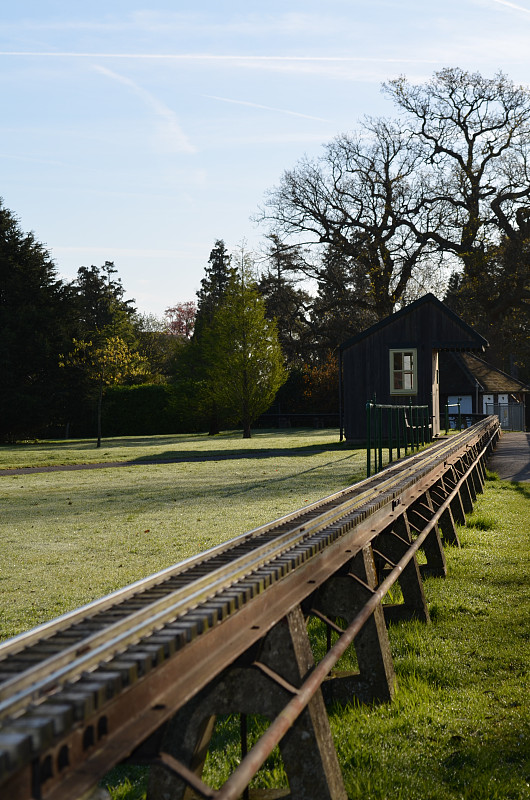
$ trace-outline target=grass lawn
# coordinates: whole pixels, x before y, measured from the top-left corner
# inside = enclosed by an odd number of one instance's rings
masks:
[[[460,536],[463,547],[446,549],[449,572],[446,579],[430,579],[424,584],[432,618],[431,626],[409,623],[391,628],[390,637],[399,686],[395,702],[381,706],[332,709],[330,719],[349,798],[358,800],[529,800],[530,796],[530,712],[528,700],[528,669],[530,662],[530,594],[528,590],[528,529],[530,486],[490,480]],[[228,435],[210,440],[205,437],[168,437],[139,441],[129,449],[131,462],[156,452],[195,451],[196,446],[215,449],[251,447],[275,452],[268,457],[226,460],[10,476],[0,479],[3,504],[0,567],[1,635],[8,636],[348,485],[363,476],[365,454],[339,445],[335,431],[278,434],[264,433],[246,442]],[[238,760],[234,718],[223,719],[216,734],[217,747],[208,758],[206,779],[216,785]],[[114,800],[137,800],[145,796],[145,769],[115,770],[109,779]],[[26,463],[37,463],[46,451],[53,464],[66,458],[62,443],[54,447],[37,443],[32,455],[30,445],[24,446]],[[283,779],[281,764],[274,754],[256,780],[258,786],[278,785]],[[20,457],[19,448],[1,448],[4,465],[14,466],[11,450]],[[117,439],[110,460],[122,460],[116,453],[128,445]],[[64,448],[86,453],[81,442]]]
[[[339,444],[337,431],[301,431],[292,433],[259,433],[250,440],[242,440],[238,434],[226,434],[213,439],[206,436],[153,437],[113,440],[100,450],[118,461],[127,453],[131,467],[0,476],[2,515],[0,522],[0,637],[7,638],[134,581],[318,499],[358,480],[364,473],[364,453]],[[37,464],[63,464],[69,459],[84,464],[86,454],[98,453],[92,442],[40,443],[0,448],[4,466]],[[192,458],[208,454],[219,460],[147,465],[140,463],[142,458],[167,458],[176,453]],[[242,457],[222,460],[221,455],[240,453]]]
[[[263,455],[269,452],[279,450],[291,451],[295,449],[309,450],[319,448],[344,450],[347,445],[339,443],[339,432],[335,429],[312,430],[300,429],[284,431],[254,431],[251,439],[243,439],[240,432],[227,432],[211,437],[206,434],[191,434],[139,437],[120,437],[103,439],[101,447],[97,449],[95,440],[39,440],[7,446],[0,445],[0,469],[81,464],[107,463],[125,461],[133,464],[148,460],[169,460],[179,458],[193,458],[240,453],[246,455],[258,452]]]

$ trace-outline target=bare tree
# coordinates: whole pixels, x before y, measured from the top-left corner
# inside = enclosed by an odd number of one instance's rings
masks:
[[[492,79],[456,68],[437,71],[429,83],[412,86],[404,77],[388,82],[383,88],[404,113],[404,124],[423,150],[424,161],[431,166],[424,185],[422,204],[431,211],[437,227],[418,226],[411,220],[412,228],[418,236],[426,237],[437,244],[442,251],[459,257],[463,266],[463,279],[469,290],[480,293],[493,249],[505,240],[513,257],[506,262],[512,271],[517,263],[519,271],[517,278],[508,282],[513,291],[499,300],[491,312],[500,313],[511,304],[519,304],[530,298],[527,249],[524,245],[530,238],[530,90],[516,85],[500,72]]]
[[[304,159],[292,170],[285,172],[279,186],[270,192],[261,219],[272,224],[282,236],[310,246],[318,252],[317,258],[306,265],[306,273],[318,280],[322,247],[331,248],[355,269],[361,268],[368,281],[369,293],[357,298],[359,307],[372,311],[380,318],[386,316],[406,298],[407,289],[413,276],[433,269],[433,258],[436,250],[431,240],[416,233],[428,222],[434,231],[438,228],[435,211],[421,201],[423,182],[421,167],[422,151],[417,145],[417,138],[390,121],[367,119],[364,124],[362,136],[341,135],[326,146],[324,155],[317,161]]]

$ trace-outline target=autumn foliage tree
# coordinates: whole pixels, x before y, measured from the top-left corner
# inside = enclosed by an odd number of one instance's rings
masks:
[[[306,364],[303,371],[304,385],[304,395],[312,407],[316,411],[333,413],[338,412],[339,384],[339,372],[337,352],[329,350],[322,361],[312,365]]]
[[[193,301],[186,301],[178,303],[174,306],[165,309],[165,315],[167,322],[167,329],[170,334],[185,339],[190,339],[193,335],[197,310],[197,304]]]

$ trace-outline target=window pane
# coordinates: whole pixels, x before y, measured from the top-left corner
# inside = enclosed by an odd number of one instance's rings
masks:
[[[396,394],[411,395],[417,392],[416,355],[416,350],[412,349],[406,350],[392,350],[390,352],[390,394]]]
[[[395,370],[399,370],[403,369],[403,353],[399,352],[394,352],[393,355],[393,369]]]

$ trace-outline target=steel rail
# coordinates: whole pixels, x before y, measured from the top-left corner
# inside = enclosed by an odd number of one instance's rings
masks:
[[[0,643],[0,660],[6,656],[21,650],[71,627],[86,618],[109,609],[154,587],[159,586],[169,579],[190,570],[216,556],[225,553],[242,543],[282,525],[294,520],[302,514],[306,514],[319,509],[325,504],[333,503],[350,494],[360,497],[358,490],[389,473],[398,472],[404,475],[404,460],[409,473],[414,474],[414,464],[427,458],[435,459],[447,450],[454,451],[457,444],[458,435],[447,441],[443,440],[433,444],[427,450],[411,455],[407,459],[390,464],[376,476],[371,476],[366,479],[275,520],[238,536],[135,582],[98,599]],[[384,487],[383,481],[378,481],[378,485]],[[468,431],[464,431],[458,436],[464,436]]]
[[[418,481],[417,463],[416,470],[409,460],[398,469],[396,463],[386,470],[389,474],[386,480],[370,479],[361,483],[375,484],[358,493],[359,485],[352,497],[346,497],[353,492],[351,487],[288,516],[231,540],[232,547],[215,548],[187,561],[196,565],[207,563],[205,556],[228,552],[238,543],[250,541],[259,532],[267,532],[296,517],[329,505],[331,501],[341,501],[320,514],[310,522],[304,521],[271,542],[257,547],[249,553],[197,580],[188,587],[176,590],[115,622],[38,663],[0,686],[0,718],[14,713],[46,690],[70,679],[123,651],[126,647],[139,642],[144,637],[196,607],[218,593],[250,575],[262,566],[269,564],[306,539],[362,507],[377,496],[388,498],[388,491],[397,486],[403,491],[403,478],[415,474]],[[424,462],[422,472],[429,471],[429,462],[438,461],[448,448],[440,447],[441,452],[418,454],[414,461]],[[137,582],[133,587],[160,585],[160,581],[154,582],[152,577],[145,582]],[[110,599],[123,596],[118,592],[104,599],[104,609],[111,607]],[[451,453],[462,449],[462,442],[450,442]],[[175,571],[171,568],[156,575],[174,575]],[[95,604],[89,604],[88,608],[93,609]]]
[[[0,643],[0,663],[3,658],[29,647],[36,642],[40,642],[70,628],[81,621],[115,607],[126,600],[135,597],[157,586],[162,586],[168,580],[191,570],[196,567],[206,563],[213,558],[228,552],[243,543],[299,518],[301,514],[307,514],[319,509],[325,504],[336,502],[353,491],[358,498],[359,487],[374,480],[373,476],[356,484],[281,517],[271,523],[267,523],[233,538],[158,572],[137,581],[98,599]],[[391,469],[396,469],[397,462],[392,465]]]

